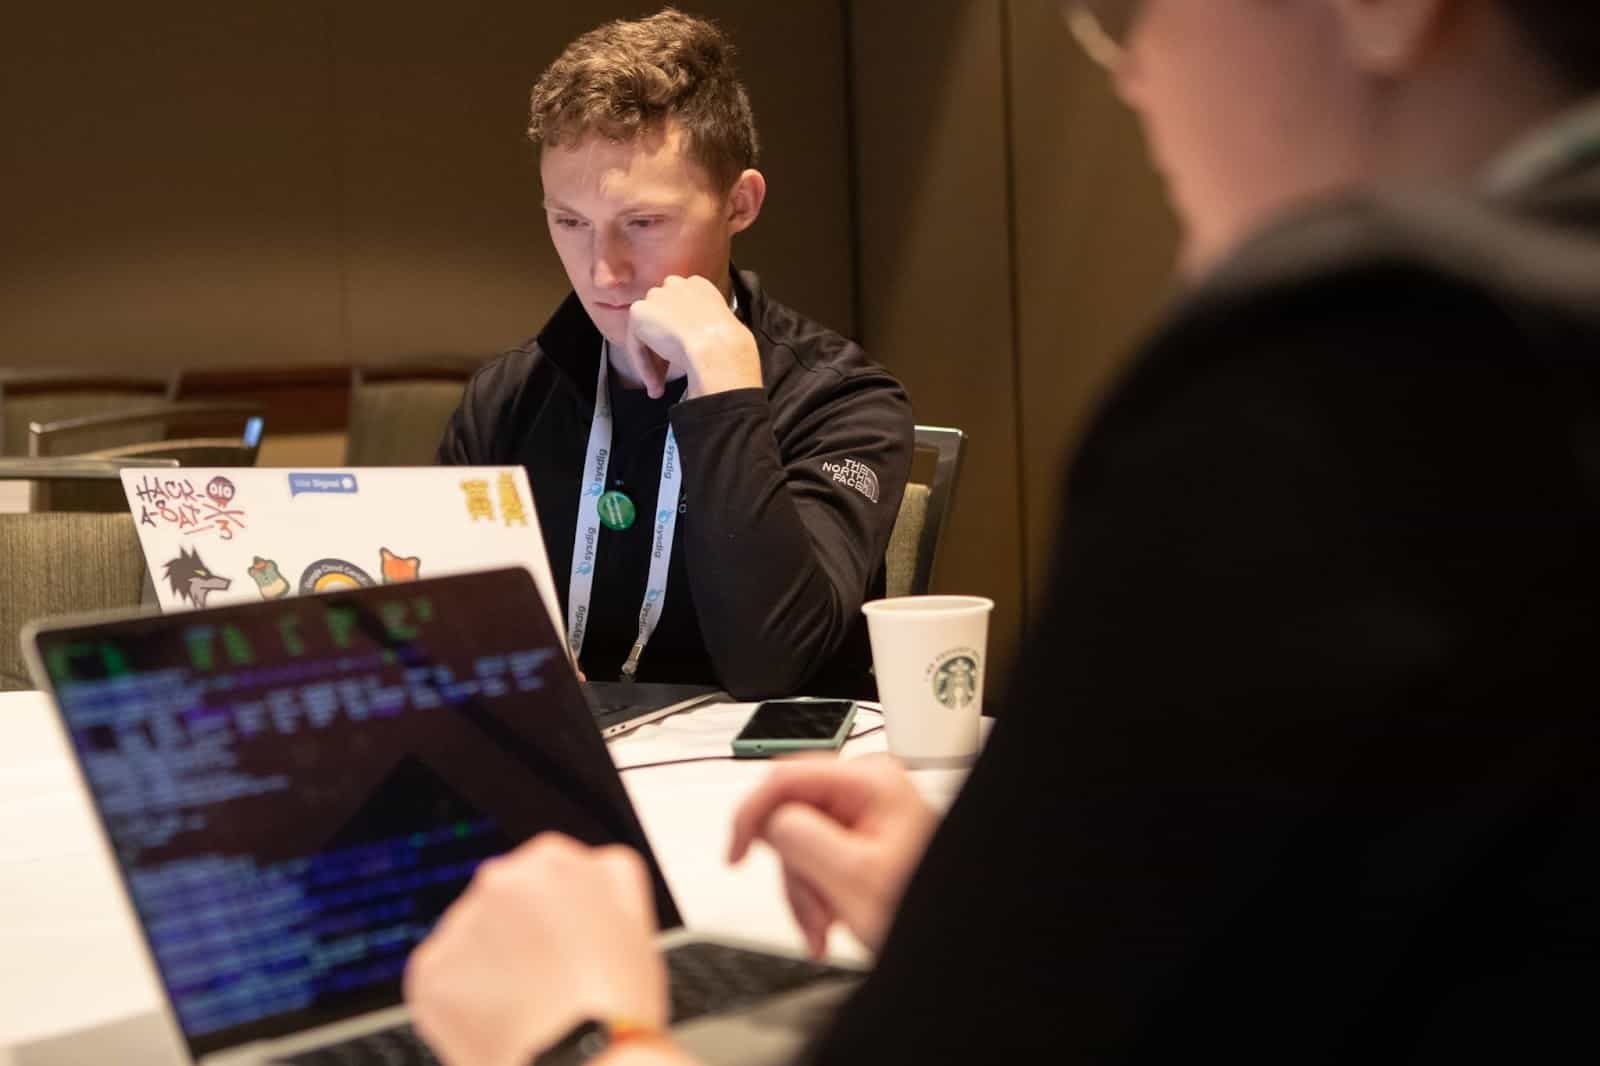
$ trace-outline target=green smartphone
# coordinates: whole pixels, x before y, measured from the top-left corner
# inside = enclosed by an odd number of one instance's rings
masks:
[[[796,698],[765,701],[759,704],[731,744],[734,755],[741,758],[759,758],[800,751],[839,749],[848,737],[856,714],[856,702],[842,699]]]

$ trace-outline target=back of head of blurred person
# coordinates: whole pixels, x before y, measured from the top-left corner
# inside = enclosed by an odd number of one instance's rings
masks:
[[[874,969],[811,1051],[809,1063],[1003,1061],[1166,1063],[1207,1053],[1234,1062],[1314,1063],[1593,1060],[1600,1050],[1588,1013],[1600,973],[1600,876],[1592,835],[1600,819],[1600,671],[1600,86],[1600,16],[1574,0],[1084,0],[1064,6],[1068,23],[1138,115],[1183,226],[1186,288],[1141,346],[1076,447],[1049,574],[986,747],[942,822],[899,768],[878,760],[781,766],[736,815],[733,856],[761,841],[778,853],[792,910],[814,951],[842,923],[878,953]],[[547,1041],[574,1019],[528,1008],[461,1008],[508,958],[491,931],[514,926],[540,944],[523,911],[474,887],[459,905],[472,920],[418,955],[446,960],[414,966],[419,1019],[460,1048],[456,1034],[512,1032],[533,1016]],[[534,847],[507,861],[552,916],[610,906],[560,889],[562,870]],[[593,964],[527,948],[513,985],[546,987],[559,966],[601,983]],[[617,973],[643,988],[661,964],[638,942]],[[659,1018],[637,999],[609,1006]]]
[[[1095,56],[1110,69],[1117,91],[1142,121],[1152,159],[1164,178],[1185,230],[1184,268],[1200,273],[1265,224],[1333,192],[1376,184],[1466,183],[1477,179],[1493,158],[1542,121],[1600,89],[1600,22],[1590,5],[1559,0],[1090,0],[1067,5],[1067,16]]]

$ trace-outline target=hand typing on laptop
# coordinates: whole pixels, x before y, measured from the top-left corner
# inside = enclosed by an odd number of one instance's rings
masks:
[[[782,863],[790,906],[814,957],[824,954],[829,929],[838,920],[875,952],[881,945],[902,892],[935,827],[936,818],[898,762],[883,754],[843,762],[830,758],[803,758],[784,762],[744,803],[736,815],[729,859],[738,863],[757,839],[773,847]]]
[[[659,951],[652,942],[651,887],[645,867],[633,852],[623,847],[589,848],[557,834],[546,834],[484,867],[410,960],[404,985],[415,1026],[446,1063],[523,1066],[585,1019],[622,1020],[658,1027],[665,1021],[665,976]],[[839,920],[874,951],[882,942],[902,893],[937,821],[901,766],[888,757],[870,756],[856,760],[798,759],[782,764],[736,813],[729,860],[739,862],[758,839],[773,847],[782,862],[789,901],[813,955],[822,954],[831,924]],[[619,1046],[605,1061],[686,1062],[686,1057],[663,1041]]]
[[[449,1062],[483,1066],[523,1066],[585,1019],[625,1019],[661,1030],[667,1023],[667,973],[653,942],[656,929],[649,874],[638,854],[624,846],[589,848],[559,834],[546,833],[505,857],[483,863],[466,891],[445,913],[433,934],[411,954],[404,983],[415,1029]]]

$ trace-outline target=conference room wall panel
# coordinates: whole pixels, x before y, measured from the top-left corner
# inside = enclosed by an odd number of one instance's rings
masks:
[[[852,0],[853,70],[856,85],[858,233],[863,338],[869,347],[909,384],[920,420],[961,425],[972,438],[937,584],[940,590],[982,593],[998,601],[990,643],[997,680],[1043,599],[1044,584],[1064,518],[1060,493],[1064,468],[1104,392],[1169,294],[1175,234],[1131,115],[1113,97],[1105,74],[1084,59],[1065,29],[1058,4],[1044,0],[927,0],[912,20],[895,0]]]
[[[1040,590],[1066,515],[1059,503],[1066,465],[1104,396],[1171,295],[1176,229],[1131,112],[1113,94],[1109,74],[1088,60],[1066,31],[1057,3],[1009,0],[1007,9],[1010,122],[1017,268],[1015,274],[1019,433],[1023,491],[1022,527],[1027,588]]]
[[[568,40],[606,18],[647,13],[659,4],[604,2],[568,5],[479,0],[444,6],[413,0],[294,0],[272,5],[203,5],[189,0],[142,9],[101,1],[76,5],[30,5],[11,14],[0,42],[0,116],[8,131],[0,190],[0,366],[281,367],[495,352],[535,332],[567,286],[544,229],[535,153],[523,138],[528,87]],[[687,6],[722,19],[737,41],[767,150],[764,165],[773,190],[763,217],[734,250],[782,299],[848,331],[854,329],[844,22],[839,0],[762,5],[717,0]]]
[[[157,9],[115,3],[10,5],[0,45],[0,317],[0,366],[114,368],[323,359],[339,351],[338,192],[331,166],[336,148],[327,112],[329,69],[325,4],[316,0],[289,0],[269,5],[222,5],[176,0]]]
[[[1015,338],[1013,328],[1002,5],[996,0],[926,0],[912,19],[896,0],[855,0],[850,4],[856,132],[856,178],[862,339],[870,352],[906,382],[919,422],[957,426],[969,434],[965,463],[936,578],[936,590],[987,595],[997,602],[990,629],[991,682],[1002,676],[1019,638],[1026,603],[1022,583]]]

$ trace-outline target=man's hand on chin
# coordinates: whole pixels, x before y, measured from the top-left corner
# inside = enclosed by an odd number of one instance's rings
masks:
[[[653,399],[663,395],[667,380],[681,370],[688,380],[686,399],[763,385],[759,355],[753,335],[734,314],[721,291],[707,278],[670,276],[631,306],[625,357]]]

